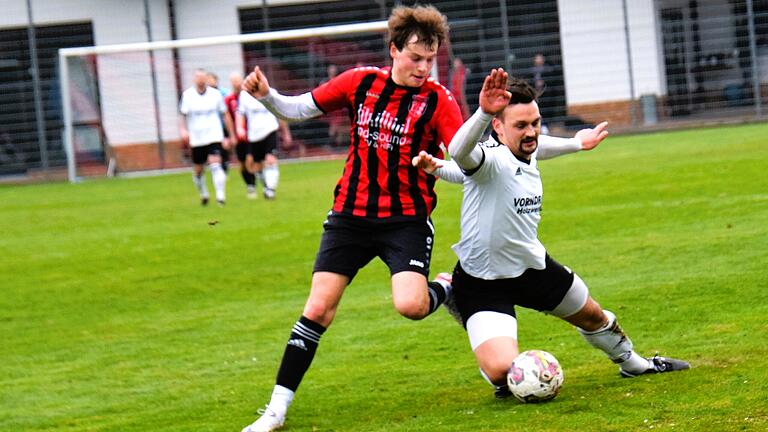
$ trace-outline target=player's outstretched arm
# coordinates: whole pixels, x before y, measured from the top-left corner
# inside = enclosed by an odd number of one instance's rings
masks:
[[[608,122],[602,122],[594,128],[588,128],[580,130],[573,138],[561,138],[542,135],[539,138],[539,146],[537,155],[537,159],[541,160],[553,158],[562,155],[577,152],[583,150],[590,150],[594,148],[607,137],[609,133],[606,129]]]
[[[315,103],[310,92],[297,96],[285,96],[270,87],[267,78],[257,65],[253,71],[247,76],[242,85],[242,90],[256,98],[271,112],[277,117],[282,120],[290,122],[300,121],[319,116],[322,112]]]
[[[421,151],[418,156],[415,156],[412,160],[413,166],[423,170],[427,173],[443,179],[451,183],[463,183],[465,176],[460,167],[453,161],[446,161],[433,156],[429,154],[425,151]]]
[[[511,97],[511,93],[507,89],[508,75],[502,68],[493,69],[485,79],[479,97],[479,109],[462,126],[457,132],[448,147],[450,155],[463,170],[471,170],[477,168],[481,163],[483,155],[482,151],[476,144],[494,116],[505,109]]]

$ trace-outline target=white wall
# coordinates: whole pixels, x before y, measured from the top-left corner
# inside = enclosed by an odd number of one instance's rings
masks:
[[[156,142],[152,87],[148,52],[137,52],[99,56],[97,61],[102,120],[109,144],[116,146],[130,144]],[[119,44],[146,41],[147,36],[144,24],[144,0],[32,0],[35,25],[59,24],[87,21],[92,22],[95,45]],[[262,0],[176,0],[176,37],[181,39],[234,34],[240,33],[238,7],[261,7]],[[222,85],[229,88],[227,77],[233,71],[244,71],[241,44],[232,44],[179,50],[182,89],[190,86],[194,69],[201,67],[218,74]],[[178,139],[178,101],[180,96],[177,92],[171,50],[154,52],[163,137],[166,141]],[[27,26],[27,13],[25,0],[0,0],[0,28]],[[166,1],[150,0],[153,38],[158,41],[171,39]],[[301,3],[301,0],[269,0],[269,5]]]
[[[625,33],[623,23],[622,3],[618,0],[602,0],[580,1],[558,0],[560,33],[567,101],[569,105],[630,99],[630,85]],[[635,97],[645,94],[662,94],[665,88],[660,55],[661,49],[657,35],[656,15],[653,0],[627,0],[634,80]]]

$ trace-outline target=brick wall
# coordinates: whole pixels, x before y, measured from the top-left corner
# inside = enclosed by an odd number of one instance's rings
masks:
[[[578,117],[584,120],[588,123],[596,124],[603,121],[607,121],[614,126],[628,126],[632,125],[631,101],[615,101],[587,104],[576,104],[567,106],[568,115]],[[640,104],[635,102],[635,113],[638,123],[642,124],[642,110]]]
[[[111,148],[112,154],[116,161],[116,166],[117,172],[134,171],[138,170],[159,169],[161,167],[157,143],[144,143],[138,144],[116,146]],[[164,168],[174,168],[188,166],[189,162],[185,159],[181,144],[177,141],[164,142]]]

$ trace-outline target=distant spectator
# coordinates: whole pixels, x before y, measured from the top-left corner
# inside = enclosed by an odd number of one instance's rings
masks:
[[[546,93],[547,97],[539,98],[539,106],[542,117],[542,129],[547,131],[547,124],[557,117],[564,115],[564,96],[562,92],[563,83],[561,69],[548,63],[543,53],[538,53],[534,56],[533,63],[530,69],[531,84],[539,95]]]
[[[348,145],[348,132],[350,128],[349,117],[346,109],[329,112],[326,117],[328,122],[328,135],[332,147],[340,147]],[[326,69],[327,73],[327,78],[321,82],[323,83],[329,81],[338,75],[338,67],[334,64],[329,64]]]
[[[453,94],[459,106],[463,120],[467,120],[470,116],[469,109],[466,99],[465,86],[466,88],[467,69],[462,61],[459,57],[455,57],[452,63],[452,68],[450,78],[450,83],[449,88]]]

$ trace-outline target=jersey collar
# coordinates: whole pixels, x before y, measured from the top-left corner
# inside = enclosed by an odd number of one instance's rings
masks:
[[[536,167],[535,159],[533,155],[530,160],[525,159],[517,156],[512,151],[507,148],[510,156],[519,164],[523,166],[529,166]],[[489,139],[494,141],[496,145],[506,147],[500,140],[496,132],[492,131]]]

